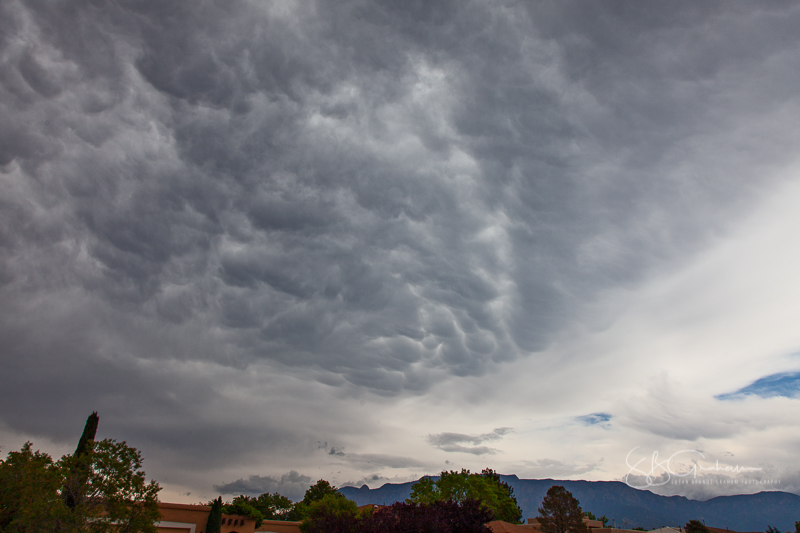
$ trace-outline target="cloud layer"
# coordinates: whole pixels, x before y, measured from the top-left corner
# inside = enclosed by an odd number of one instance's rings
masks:
[[[284,472],[362,479],[384,469],[401,469],[405,477],[444,467],[442,452],[499,457],[542,468],[599,463],[598,458],[531,459],[519,444],[535,419],[577,420],[586,431],[623,427],[669,439],[728,438],[728,423],[670,417],[685,404],[680,395],[633,389],[618,379],[613,393],[588,384],[599,375],[609,383],[645,360],[657,362],[648,380],[672,363],[684,364],[678,349],[656,357],[657,346],[716,323],[702,314],[712,282],[685,285],[677,276],[722,246],[722,242],[797,176],[791,173],[800,146],[797,29],[800,9],[791,4],[710,3],[673,6],[564,2],[203,2],[195,4],[99,2],[84,10],[73,2],[9,1],[0,6],[0,250],[0,433],[8,444],[34,436],[59,446],[75,440],[86,414],[100,410],[102,430],[152,451],[155,471],[177,492],[282,487]],[[797,349],[788,327],[771,332],[766,362],[755,364],[756,349],[721,380],[727,388],[708,393],[761,396],[758,378],[798,371],[782,358]],[[716,278],[722,292],[748,288],[735,266],[760,257],[785,294],[794,294],[792,278],[771,270],[790,242],[772,242],[757,254],[738,253]],[[655,340],[649,345],[613,336],[620,323]],[[586,384],[555,406],[566,378]],[[736,423],[760,428],[748,406]],[[700,411],[711,417],[717,401],[706,398]],[[693,362],[716,363],[712,347]],[[781,299],[779,290],[747,292]],[[624,402],[644,397],[638,409]]]
[[[483,443],[502,439],[504,435],[513,430],[513,428],[501,427],[493,430],[492,432],[479,435],[469,435],[457,433],[444,433],[428,435],[427,439],[429,443],[437,448],[446,452],[461,452],[477,455],[496,454],[498,449],[478,445]],[[463,444],[471,444],[474,446],[466,446]]]
[[[257,496],[266,493],[273,493],[277,492],[295,501],[302,500],[306,490],[313,482],[309,476],[302,475],[293,470],[279,477],[251,475],[248,479],[239,479],[235,481],[214,486],[214,490],[223,494],[236,496],[240,495]]]

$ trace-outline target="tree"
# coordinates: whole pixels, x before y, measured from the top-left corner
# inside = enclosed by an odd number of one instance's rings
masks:
[[[796,521],[795,524],[795,533],[800,533],[800,521]]]
[[[768,525],[765,533],[781,533],[781,531],[777,528],[770,525]]]
[[[255,521],[255,528],[260,527],[263,522],[264,518],[263,514],[254,506],[255,499],[244,495],[239,495],[230,503],[223,504],[222,513],[225,514],[245,516]]]
[[[306,491],[303,500],[294,505],[288,514],[286,515],[288,520],[297,520],[301,521],[308,517],[310,505],[314,502],[323,500],[326,496],[330,496],[334,498],[339,498],[346,499],[338,490],[335,486],[331,485],[327,480],[320,479]]]
[[[205,533],[220,533],[222,520],[222,511],[223,505],[221,496],[211,502],[211,509],[207,521]]]
[[[547,492],[542,504],[538,510],[540,514],[539,520],[543,533],[564,533],[568,532],[579,533],[585,533],[589,530],[583,523],[582,518],[583,514],[578,501],[573,495],[562,486],[554,485]]]
[[[138,451],[122,442],[107,439],[97,443],[90,441],[79,456],[67,455],[56,463],[46,454],[32,450],[32,443],[27,443],[20,452],[12,452],[0,464],[0,531],[11,533],[83,531],[93,533],[156,533],[155,523],[160,517],[156,498],[160,487],[153,481],[147,483],[141,467],[141,456]],[[72,502],[72,508],[66,503],[68,493]]]
[[[19,452],[10,452],[5,460],[0,462],[0,531],[11,533],[61,531],[66,529],[72,518],[68,508],[64,504],[59,491],[64,481],[64,475],[48,454],[32,450],[32,444],[28,441]]]
[[[73,512],[77,513],[91,532],[138,533],[155,533],[156,529],[154,524],[160,517],[157,496],[160,486],[154,481],[147,482],[142,466],[141,453],[124,442],[117,442],[111,438],[91,444],[84,454],[77,456],[65,456],[57,463],[66,474],[65,489],[71,494],[74,502]]]
[[[469,470],[464,469],[460,472],[452,471],[443,471],[437,481],[429,477],[423,478],[413,485],[407,503],[430,504],[441,501],[449,501],[461,503],[469,499],[477,500],[491,512],[491,520],[503,520],[508,522],[517,523],[521,521],[522,513],[513,494],[513,489],[507,484],[501,481],[499,475],[490,469],[483,470],[481,474],[471,474]]]
[[[77,456],[88,454],[91,450],[92,445],[94,441],[99,423],[99,418],[98,414],[95,410],[87,419],[86,423],[74,455]]]
[[[494,519],[498,520],[502,520],[513,523],[520,523],[522,520],[522,511],[518,504],[512,487],[505,482],[501,480],[499,475],[492,469],[486,468],[481,472],[480,477],[474,479],[481,479],[484,490],[480,492],[479,499],[492,511]]]
[[[485,524],[492,519],[491,512],[477,500],[467,499],[460,503],[441,500],[426,504],[399,502],[389,506],[379,508],[369,515],[362,517],[359,532],[366,533],[489,533],[490,529]]]
[[[299,527],[303,533],[355,533],[358,528],[358,510],[355,502],[337,492],[324,494],[320,499],[312,500],[307,504],[306,516]]]
[[[262,515],[264,519],[279,520],[288,520],[289,513],[292,511],[294,505],[290,499],[276,492],[272,494],[264,493],[250,501],[253,505]]]
[[[75,452],[70,466],[72,470],[70,477],[71,481],[71,485],[64,487],[62,491],[64,502],[70,509],[74,510],[77,504],[77,500],[82,492],[86,490],[86,485],[88,481],[90,466],[90,455],[94,445],[94,441],[99,422],[99,416],[95,410],[87,419],[86,423]]]
[[[699,520],[691,520],[685,524],[685,533],[710,533],[710,530],[706,527],[704,523]]]
[[[344,498],[335,486],[331,485],[327,480],[320,479],[313,485],[309,487],[305,493],[303,501],[307,505],[313,502],[322,500],[325,496],[330,495],[338,496]]]

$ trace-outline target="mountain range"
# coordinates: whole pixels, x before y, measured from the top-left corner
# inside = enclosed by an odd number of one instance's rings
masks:
[[[744,495],[720,496],[705,501],[691,500],[682,496],[662,496],[646,490],[635,489],[622,482],[614,481],[581,481],[542,479],[520,479],[514,475],[500,475],[501,479],[511,486],[523,513],[523,519],[536,516],[547,490],[554,485],[562,485],[578,499],[584,511],[589,511],[598,517],[605,515],[619,528],[628,529],[638,527],[652,529],[664,526],[680,526],[693,519],[702,520],[707,526],[738,531],[765,531],[769,525],[786,532],[795,532],[795,521],[800,521],[800,496],[788,492],[772,491]],[[387,484],[372,490],[366,484],[361,487],[341,487],[340,492],[360,505],[371,503],[388,505],[407,498],[415,481],[398,484]]]

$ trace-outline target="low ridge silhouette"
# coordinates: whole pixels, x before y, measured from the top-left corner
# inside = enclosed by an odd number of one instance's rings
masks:
[[[617,528],[643,527],[649,529],[665,526],[683,525],[691,519],[704,520],[707,526],[738,531],[766,531],[768,524],[782,531],[794,531],[794,522],[800,520],[800,496],[788,492],[773,491],[744,495],[722,496],[703,501],[689,499],[682,496],[662,496],[646,490],[635,489],[622,482],[610,481],[581,481],[542,479],[520,479],[515,475],[500,475],[501,479],[512,487],[525,518],[535,517],[547,490],[554,485],[562,485],[578,499],[583,510],[592,512],[598,517],[602,515],[614,520]],[[378,504],[389,504],[407,499],[415,482],[387,484],[375,489],[370,489],[365,485],[361,487],[341,487],[340,492],[360,505],[371,503]]]

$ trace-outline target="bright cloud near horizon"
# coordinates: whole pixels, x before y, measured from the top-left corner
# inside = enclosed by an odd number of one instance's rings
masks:
[[[57,2],[9,0],[0,7],[0,445],[3,455],[27,441],[54,455],[72,452],[89,413],[100,412],[99,436],[124,440],[143,451],[146,472],[163,486],[162,500],[190,502],[277,490],[297,500],[316,479],[374,487],[451,469],[488,467],[524,478],[615,480],[649,471],[654,452],[673,459],[676,472],[698,467],[707,485],[665,484],[651,490],[697,498],[767,489],[800,493],[800,275],[800,38],[800,6],[787,2],[378,2]],[[714,464],[746,471],[713,471]]]

